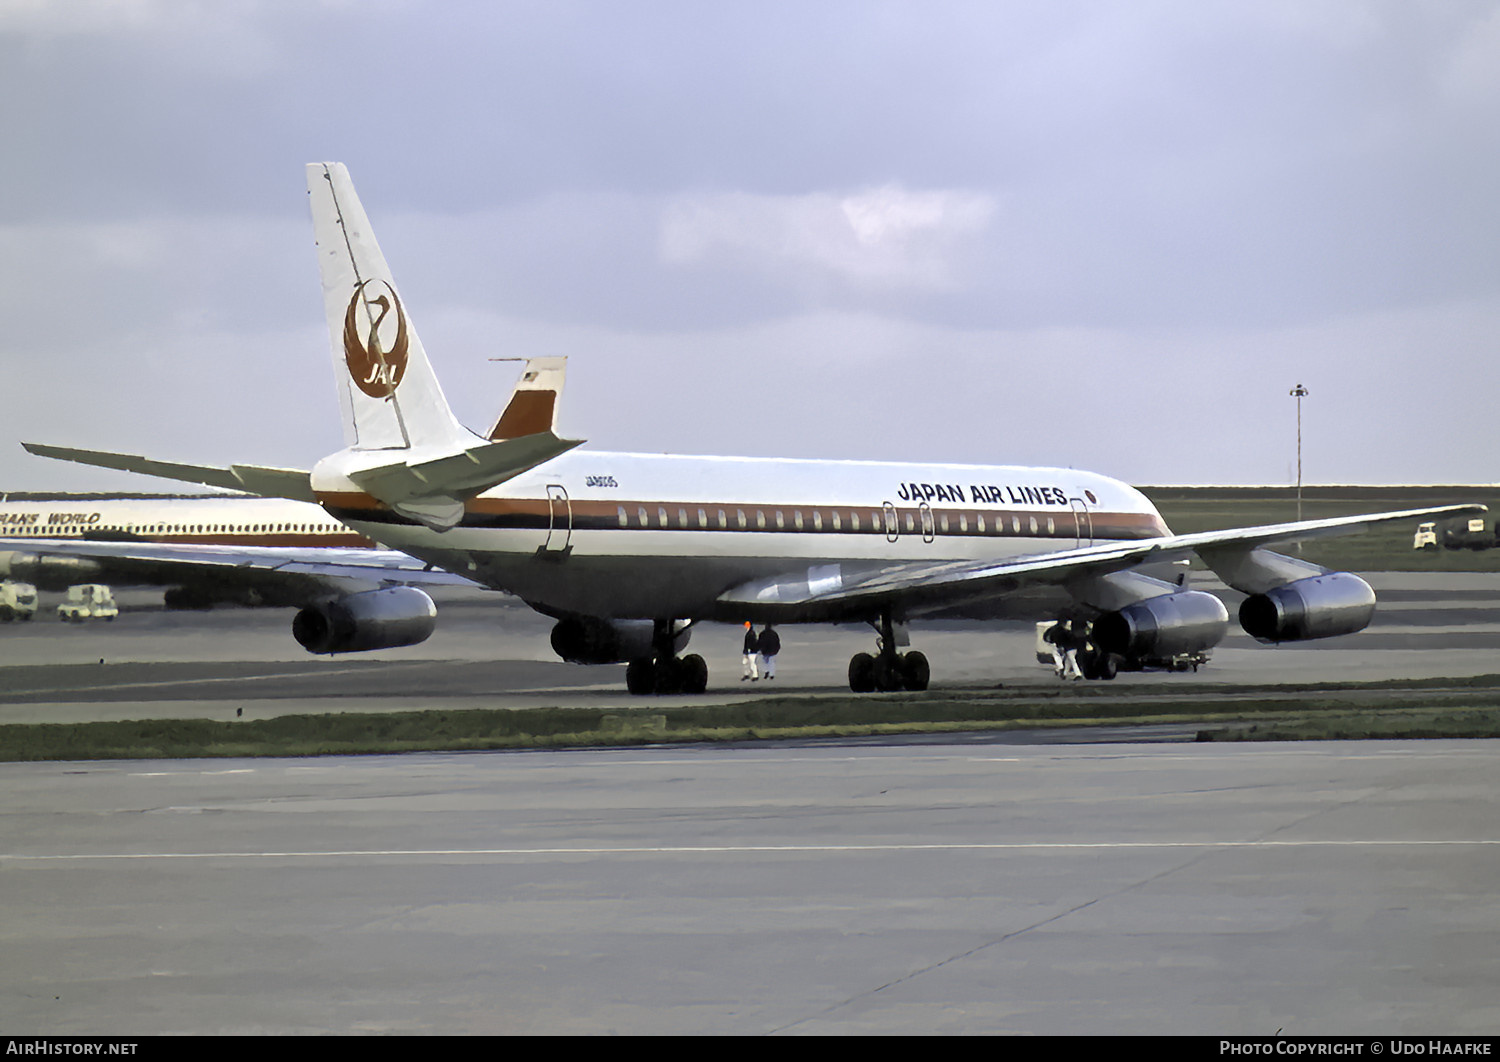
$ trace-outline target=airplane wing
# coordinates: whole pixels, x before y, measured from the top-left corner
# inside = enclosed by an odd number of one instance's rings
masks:
[[[858,566],[847,563],[809,567],[804,571],[746,583],[725,592],[717,599],[727,615],[755,616],[774,621],[836,620],[864,615],[888,607],[912,615],[955,608],[1046,584],[1085,588],[1089,582],[1147,564],[1183,560],[1195,553],[1233,588],[1252,594],[1286,579],[1289,574],[1310,575],[1325,571],[1314,564],[1269,553],[1263,547],[1275,544],[1359,532],[1378,524],[1418,518],[1471,515],[1487,511],[1482,505],[1455,505],[1168,536],[1017,557],[1001,561],[923,563],[919,562]],[[1121,594],[1137,593],[1142,598],[1170,592],[1175,586],[1146,579],[1132,591],[1121,591],[1118,582],[1109,589],[1117,608]]]
[[[202,466],[163,461],[138,455],[97,451],[22,442],[23,448],[34,455],[186,482],[207,485],[269,497],[311,502],[318,501],[310,486],[308,471],[238,464],[227,467]]]
[[[446,585],[483,588],[460,575],[431,567],[403,553],[388,550],[326,547],[308,548],[226,546],[0,537],[0,574],[31,581],[27,566],[45,566],[51,558],[73,559],[94,565],[73,581],[99,581],[171,586],[184,582],[203,582],[269,591],[267,596],[299,605],[330,592],[349,593],[391,586],[423,586]]]

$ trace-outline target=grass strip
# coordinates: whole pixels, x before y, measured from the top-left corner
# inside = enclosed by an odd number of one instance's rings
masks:
[[[1233,690],[1174,690],[1161,686],[1105,689],[1097,686],[992,690],[946,690],[877,696],[821,695],[771,697],[716,705],[676,705],[661,699],[631,709],[557,708],[288,715],[256,720],[174,719],[0,726],[0,761],[321,755],[562,747],[953,732],[968,730],[1175,723],[1201,723],[1200,740],[1277,740],[1374,737],[1500,737],[1500,675],[1423,687],[1413,683],[1327,684],[1304,688],[1266,686]]]

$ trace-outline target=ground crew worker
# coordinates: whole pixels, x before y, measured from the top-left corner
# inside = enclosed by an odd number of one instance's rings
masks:
[[[745,631],[742,662],[743,666],[742,681],[758,681],[759,675],[757,664],[758,638],[751,622],[747,621],[744,625]]]
[[[779,636],[768,623],[759,636],[757,646],[761,669],[766,679],[771,680],[775,679],[775,659],[781,647]]]
[[[1044,634],[1044,639],[1052,646],[1055,674],[1062,679],[1079,679],[1083,677],[1076,658],[1078,649],[1082,646],[1084,639],[1078,631],[1065,621],[1060,620]]]

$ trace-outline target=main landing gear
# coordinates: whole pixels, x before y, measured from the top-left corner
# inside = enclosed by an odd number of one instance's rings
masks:
[[[1098,649],[1090,643],[1085,649],[1079,651],[1077,656],[1079,669],[1086,680],[1112,680],[1116,677],[1118,666],[1116,658],[1111,654]]]
[[[898,644],[910,644],[903,631],[893,621],[888,611],[883,614],[876,628],[878,633],[876,654],[858,653],[850,661],[848,674],[851,691],[859,693],[876,691],[891,692],[900,690],[919,691],[928,689],[930,677],[930,666],[924,654],[918,651],[897,652]]]
[[[654,623],[653,638],[653,655],[632,660],[627,666],[626,681],[628,691],[635,695],[699,694],[706,690],[708,675],[707,664],[701,656],[694,654],[678,657],[676,653],[676,644],[686,628],[676,628],[673,622],[659,620]]]

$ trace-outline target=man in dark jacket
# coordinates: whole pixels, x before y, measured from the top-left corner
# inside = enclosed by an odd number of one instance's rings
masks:
[[[775,659],[780,649],[781,645],[779,637],[769,623],[758,637],[757,648],[760,660],[760,666],[765,678],[772,681],[775,677]]]
[[[744,625],[745,629],[742,662],[743,666],[742,681],[758,681],[759,675],[757,663],[758,643],[758,637],[751,622],[747,621]]]
[[[1077,622],[1071,624],[1065,621],[1060,621],[1045,633],[1044,638],[1053,648],[1055,671],[1058,677],[1067,680],[1082,679],[1082,674],[1077,661],[1077,653],[1086,643],[1086,639]]]

